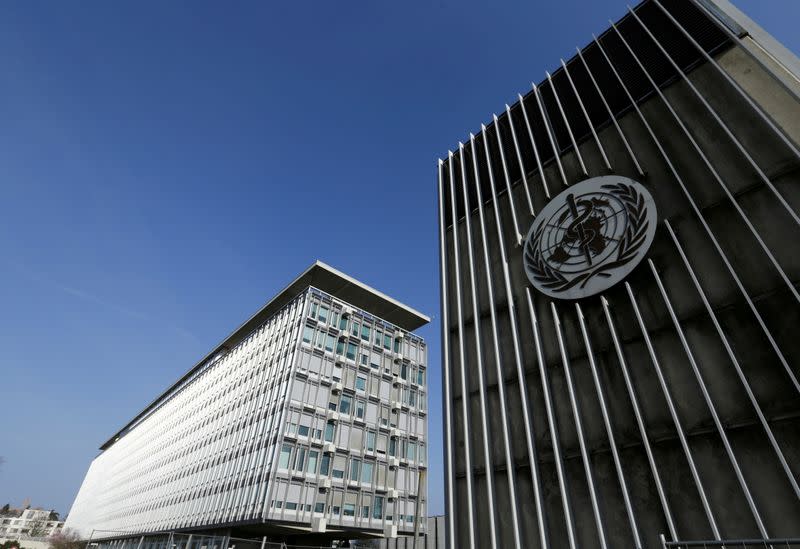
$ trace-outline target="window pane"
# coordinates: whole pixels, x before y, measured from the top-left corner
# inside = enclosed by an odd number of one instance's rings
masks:
[[[333,422],[329,422],[326,424],[325,431],[325,435],[324,440],[328,442],[332,442],[334,437],[335,424]]]
[[[369,431],[368,431],[366,435],[366,449],[370,451],[374,451],[375,449],[375,436],[376,438],[375,432]]]
[[[335,339],[333,335],[329,334],[326,334],[326,337],[325,350],[329,351],[333,351]]]
[[[307,426],[300,425],[298,428],[298,435],[303,436],[308,436],[309,432],[309,427]]]
[[[319,311],[319,317],[318,315],[319,320],[323,322],[327,322],[327,321],[329,310],[328,308],[324,306],[320,306]]]
[[[295,470],[302,470],[305,462],[306,450],[305,448],[298,448],[295,461]]]
[[[366,388],[366,378],[361,376],[358,376],[356,380],[356,389],[361,390],[365,390]]]
[[[369,326],[367,325],[363,325],[361,331],[361,336],[362,340],[366,341],[370,341],[371,330]]]
[[[304,326],[303,337],[303,342],[309,343],[312,341],[314,332],[313,328],[312,328],[308,326]]]
[[[355,336],[359,336],[360,324],[357,322],[353,322],[351,326],[351,334]]]
[[[373,518],[378,519],[382,519],[383,509],[383,496],[375,496],[374,501],[373,514]]]
[[[347,358],[352,359],[350,360],[355,360],[357,347],[354,343],[348,343],[347,350],[347,355],[346,353]]]
[[[336,345],[336,354],[340,355],[343,354],[344,350],[344,342],[343,340],[339,340]]]
[[[323,513],[324,511],[324,506],[325,506],[324,502],[319,502],[315,504],[315,506],[314,511],[317,513]]]
[[[345,503],[343,506],[343,515],[346,516],[355,516],[355,505],[353,504]]]
[[[319,455],[318,451],[312,450],[309,453],[307,466],[306,471],[310,473],[316,473],[317,464],[318,460],[318,455]]]
[[[361,400],[357,400],[356,405],[356,417],[360,419],[364,419],[365,409],[365,402]]]
[[[351,397],[346,395],[342,395],[340,403],[339,411],[344,414],[349,414],[350,412],[352,401]]]
[[[389,349],[391,349],[391,337],[389,334],[385,334],[384,337],[384,348]]]
[[[283,444],[280,455],[279,460],[279,468],[288,468],[289,464],[290,454],[291,456],[292,446],[289,444]]]
[[[347,318],[343,316],[342,317],[340,321],[339,326],[339,327],[341,330],[345,330],[347,326]]]
[[[376,328],[374,342],[376,345],[380,345],[383,337],[383,332],[380,330],[378,330]]]
[[[359,481],[360,466],[361,464],[360,460],[352,459],[351,462],[350,473],[349,480]]]
[[[364,483],[372,483],[373,471],[374,463],[365,461],[363,464],[361,474],[361,481]]]
[[[317,304],[316,302],[312,302],[310,306],[310,311],[309,316],[313,318],[316,318]]]
[[[320,467],[319,474],[324,476],[328,475],[330,466],[330,456],[327,454],[323,454],[320,463]]]

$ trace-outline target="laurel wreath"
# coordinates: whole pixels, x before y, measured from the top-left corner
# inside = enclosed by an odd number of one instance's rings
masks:
[[[611,194],[619,198],[625,207],[628,223],[619,243],[617,256],[615,260],[598,266],[571,279],[567,279],[557,270],[552,268],[543,257],[539,244],[546,224],[542,224],[528,241],[524,251],[525,268],[531,278],[536,280],[543,288],[555,292],[562,292],[576,286],[583,288],[594,276],[605,277],[612,276],[609,272],[632,261],[645,241],[649,224],[644,196],[637,192],[633,186],[622,183],[601,185]]]

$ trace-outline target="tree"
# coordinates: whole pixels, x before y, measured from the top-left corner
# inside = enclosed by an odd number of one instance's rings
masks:
[[[52,509],[51,509],[49,513],[48,520],[51,521],[58,521],[60,520],[59,513]]]
[[[0,549],[24,549],[20,544],[20,542],[16,540],[7,540],[6,542],[0,543]]]
[[[32,520],[28,522],[28,535],[31,537],[44,537],[47,533],[48,529],[47,525],[47,521],[43,518],[38,518]]]
[[[80,536],[76,531],[66,528],[58,531],[49,537],[50,549],[84,549],[85,545],[85,542],[81,540]]]
[[[6,504],[1,507],[3,508],[0,508],[0,516],[7,516],[11,514],[10,505],[11,504],[7,503]]]

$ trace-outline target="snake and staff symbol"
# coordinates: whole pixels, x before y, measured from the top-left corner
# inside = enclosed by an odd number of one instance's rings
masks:
[[[552,297],[576,299],[600,292],[624,278],[643,258],[654,238],[657,218],[653,198],[644,186],[628,178],[617,176],[602,176],[574,184],[554,198],[539,212],[528,234],[523,255],[525,270],[531,283],[542,292]]]

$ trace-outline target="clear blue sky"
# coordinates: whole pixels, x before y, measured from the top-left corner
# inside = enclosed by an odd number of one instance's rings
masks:
[[[0,503],[20,504],[26,496],[36,505],[67,512],[99,444],[317,257],[433,317],[433,323],[419,332],[431,343],[431,513],[443,512],[436,186],[436,159],[549,70],[625,11],[625,0],[576,0],[478,3],[440,0],[432,2],[339,1],[335,2],[4,2],[0,8],[0,377],[4,413],[0,428]],[[797,52],[800,3],[795,0],[742,0],[736,3]]]

